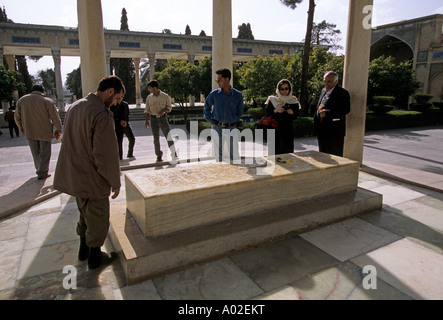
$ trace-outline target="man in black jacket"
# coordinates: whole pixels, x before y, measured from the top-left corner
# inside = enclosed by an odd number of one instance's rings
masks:
[[[344,140],[346,133],[346,116],[350,111],[350,96],[348,91],[338,86],[338,73],[330,71],[325,74],[324,79],[325,88],[322,91],[318,102],[317,111],[314,116],[314,128],[317,135],[318,143],[320,152],[336,155],[341,157],[343,156]]]
[[[122,146],[123,140],[123,134],[128,138],[129,143],[127,157],[132,158],[134,157],[133,152],[134,147],[135,143],[135,138],[130,125],[129,124],[129,104],[125,101],[120,101],[120,103],[111,107],[111,111],[114,113],[115,129],[118,143],[119,153],[120,160],[122,160],[123,150]]]

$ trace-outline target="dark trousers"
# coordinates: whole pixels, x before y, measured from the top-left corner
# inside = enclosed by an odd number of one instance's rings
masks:
[[[109,225],[110,211],[109,198],[101,199],[92,199],[76,197],[76,201],[79,212],[80,210],[80,215],[76,230],[78,235],[86,238],[86,243],[88,247],[100,247],[103,245],[108,233]]]
[[[170,131],[170,127],[166,116],[159,118],[152,116],[151,119],[151,128],[153,136],[154,142],[154,147],[157,158],[161,158],[163,154],[161,150],[159,138],[160,130],[161,129],[167,141],[171,154],[172,158],[176,156],[176,152],[174,143],[172,140],[168,140],[168,135]]]
[[[34,164],[38,177],[42,177],[48,174],[50,162],[51,154],[51,147],[52,145],[50,141],[28,140],[28,141],[31,152],[33,158]]]
[[[318,143],[320,152],[326,153],[338,156],[343,157],[344,141],[344,136],[317,135]]]
[[[129,124],[125,127],[120,127],[117,131],[116,129],[117,142],[118,140],[119,155],[120,159],[122,159],[123,153],[123,146],[122,148],[123,140],[123,136],[125,135],[128,139],[129,143],[127,157],[132,157],[133,155],[133,151],[135,143],[135,138],[131,128]]]
[[[19,129],[15,121],[14,120],[10,120],[8,121],[9,125],[9,130],[11,138],[13,137],[13,133],[15,129],[15,133],[18,138],[19,134]]]

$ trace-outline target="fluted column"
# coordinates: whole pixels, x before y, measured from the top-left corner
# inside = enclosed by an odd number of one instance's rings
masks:
[[[133,61],[135,69],[135,80],[136,98],[136,107],[141,107],[141,97],[140,78],[140,68],[139,70],[140,62],[140,58],[133,58]]]
[[[148,53],[148,58],[150,66],[149,77],[150,75],[150,80],[154,80],[155,66],[155,53]]]
[[[233,63],[233,56],[232,52],[233,48],[232,41],[232,0],[213,0],[213,27],[212,50],[212,65],[213,63],[212,85],[213,89],[219,88],[215,81],[216,77],[215,72],[219,69],[226,68],[232,71]]]
[[[349,91],[351,98],[351,111],[346,120],[347,129],[344,148],[344,157],[357,161],[362,163],[366,116],[368,72],[370,59],[371,25],[371,19],[373,0],[350,0],[349,5],[348,26],[346,48],[346,53],[344,65],[344,72],[343,87]]]
[[[78,28],[80,47],[82,86],[83,95],[86,95],[90,92],[95,92],[100,80],[107,75],[104,36],[101,0],[77,0],[78,24]]]
[[[106,74],[108,75],[112,75],[111,64],[111,50],[109,49],[107,49],[105,55],[106,53]]]
[[[188,62],[192,65],[194,65],[195,59],[195,53],[188,53]],[[189,95],[189,102],[191,107],[194,107],[195,105],[195,96],[191,95]]]
[[[56,104],[59,111],[59,112],[63,112],[65,111],[64,104],[64,93],[62,80],[61,69],[61,55],[60,48],[53,47],[51,50],[52,55],[54,62],[54,68],[56,84]]]

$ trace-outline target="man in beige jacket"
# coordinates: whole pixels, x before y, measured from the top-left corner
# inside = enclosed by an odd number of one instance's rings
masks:
[[[85,97],[75,102],[67,111],[64,123],[64,135],[57,163],[54,180],[54,188],[64,193],[75,196],[80,215],[77,225],[77,233],[80,237],[79,261],[88,259],[88,265],[91,270],[111,261],[108,256],[101,252],[101,248],[108,234],[110,209],[109,198],[112,191],[112,200],[119,195],[121,185],[118,146],[114,126],[114,119],[110,107],[122,99],[125,93],[125,88],[120,78],[112,75],[101,80],[96,93],[90,93]]]
[[[44,95],[45,89],[42,85],[35,85],[32,89],[31,93],[20,98],[17,103],[15,115],[15,122],[28,141],[33,158],[37,176],[39,180],[45,179],[51,176],[48,173],[51,154],[51,142],[54,137],[58,139],[62,131],[61,121],[54,103],[52,99]],[[55,132],[52,130],[55,126]]]

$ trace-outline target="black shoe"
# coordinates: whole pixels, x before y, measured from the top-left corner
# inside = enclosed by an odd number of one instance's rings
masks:
[[[128,153],[127,158],[134,158],[134,155],[133,154],[129,154]]]
[[[86,238],[84,237],[80,237],[80,246],[78,256],[78,260],[83,261],[88,259],[89,255],[89,248],[86,244]]]
[[[44,180],[52,176],[50,175],[52,174],[44,174],[46,175],[38,176],[38,180]]]
[[[156,159],[157,162],[162,162],[162,160],[163,162],[162,157],[157,157],[157,161]]]
[[[115,253],[111,253],[111,256],[101,251],[100,247],[92,247],[94,248],[90,248],[89,252],[88,265],[89,269],[95,269],[103,265],[107,265],[113,262],[116,258],[117,257]]]

